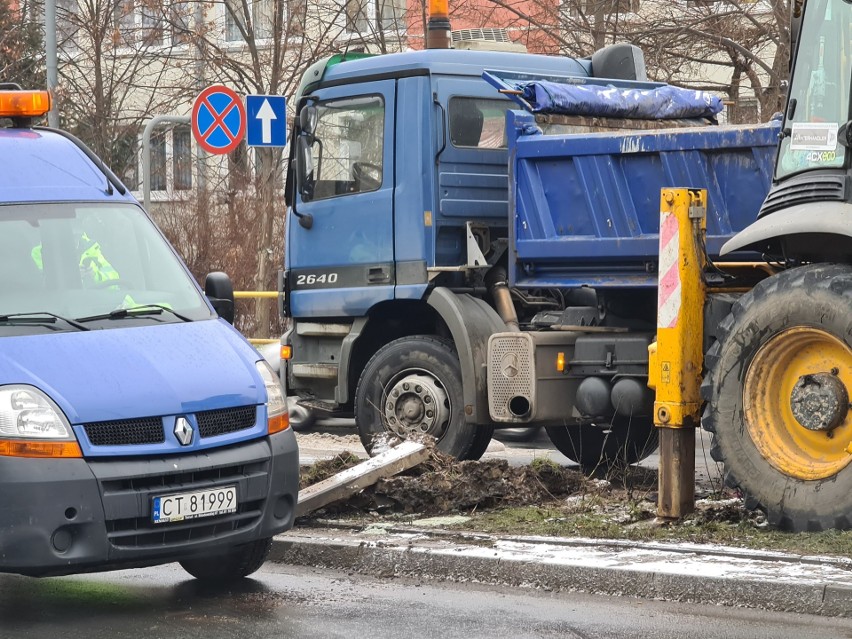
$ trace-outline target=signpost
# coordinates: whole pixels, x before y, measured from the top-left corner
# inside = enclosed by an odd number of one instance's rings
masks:
[[[191,123],[194,138],[203,149],[213,154],[226,154],[235,150],[245,136],[247,119],[245,108],[241,99],[233,90],[221,85],[214,85],[203,90],[196,99],[193,105]]]
[[[287,121],[286,116],[286,100],[285,96],[263,95],[246,95],[247,128],[246,138],[248,146],[261,147],[281,147],[286,146]]]

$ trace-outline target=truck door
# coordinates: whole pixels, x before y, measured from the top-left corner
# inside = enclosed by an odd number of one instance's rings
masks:
[[[287,262],[290,312],[295,317],[363,316],[377,302],[393,299],[395,282],[393,226],[395,80],[373,82],[328,88],[315,92],[318,116],[312,148],[313,164],[313,195],[306,201],[300,194],[296,195],[296,211],[303,216],[310,215],[314,219],[311,228],[304,228],[293,214],[288,217],[287,240]]]

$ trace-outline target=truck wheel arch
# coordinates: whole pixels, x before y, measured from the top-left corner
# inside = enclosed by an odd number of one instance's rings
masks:
[[[466,421],[470,423],[491,423],[488,406],[486,369],[488,350],[488,339],[492,334],[505,331],[506,327],[496,312],[482,300],[467,294],[456,294],[447,288],[439,287],[433,290],[426,302],[436,310],[449,329],[459,357],[462,374],[463,388],[463,397]]]

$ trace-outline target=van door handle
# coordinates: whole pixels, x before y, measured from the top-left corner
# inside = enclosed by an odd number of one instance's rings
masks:
[[[368,268],[367,279],[368,283],[385,283],[390,281],[390,266],[376,266]]]

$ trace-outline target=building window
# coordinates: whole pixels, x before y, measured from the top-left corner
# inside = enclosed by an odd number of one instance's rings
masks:
[[[170,11],[171,16],[170,29],[171,45],[177,45],[188,44],[190,40],[192,20],[191,22],[193,7],[188,1],[180,1],[172,3]]]
[[[77,35],[79,31],[79,25],[77,21],[78,9],[79,9],[77,0],[57,0],[56,5],[56,13],[58,41],[58,45],[61,49],[68,50],[77,50]]]
[[[115,149],[113,167],[117,175],[129,190],[135,190],[139,188],[139,144],[138,131],[131,127],[117,131],[114,139]]]
[[[135,45],[150,46],[175,45],[188,43],[191,32],[191,6],[188,0],[178,0],[167,5],[161,0],[118,0],[113,9],[114,29],[114,44],[119,47],[131,47]],[[166,42],[167,35],[170,42]]]
[[[163,191],[167,190],[167,165],[166,136],[166,132],[156,132],[152,134],[150,141],[150,189],[153,191]]]
[[[346,30],[351,33],[366,34],[375,31],[401,31],[405,29],[405,18],[406,4],[405,0],[346,0],[345,8],[346,16]]]
[[[248,16],[250,24],[246,23],[246,12],[242,0],[225,0],[225,38],[227,42],[244,42],[243,31],[248,35],[252,33],[255,40],[268,39],[272,37],[273,9],[272,5],[275,0],[245,0],[252,15]]]
[[[192,188],[192,158],[191,131],[189,125],[177,126],[173,131],[173,151],[172,155],[173,163],[173,168],[174,190],[188,190]]]
[[[599,15],[604,16],[629,13],[638,13],[640,6],[640,0],[570,0],[569,9],[569,15],[576,16],[594,17]]]
[[[251,169],[249,159],[248,147],[243,140],[238,147],[233,152],[228,155],[228,171],[229,189],[233,191],[244,190],[250,185]]]

